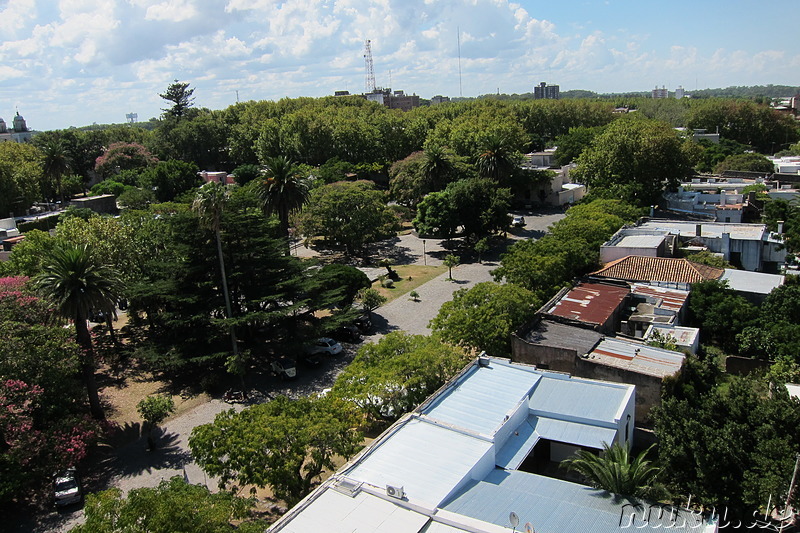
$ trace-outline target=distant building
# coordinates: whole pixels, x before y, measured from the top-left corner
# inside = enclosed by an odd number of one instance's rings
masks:
[[[24,143],[29,142],[33,134],[27,127],[25,120],[17,111],[10,128],[4,120],[0,117],[0,142],[13,142]]]
[[[436,105],[450,102],[450,98],[446,96],[438,95],[432,97],[430,101],[431,105]]]
[[[675,91],[675,97],[676,99],[680,99],[692,96],[685,93],[685,89],[681,86],[678,86]]]
[[[367,100],[376,102],[391,109],[399,109],[403,111],[407,111],[420,106],[420,99],[418,95],[407,95],[401,90],[397,90],[393,92],[390,88],[378,88],[364,95]]]
[[[560,89],[559,85],[547,85],[546,82],[540,82],[539,86],[534,86],[534,99],[559,99],[559,95]]]
[[[335,91],[334,96],[348,96],[350,95],[349,91],[345,90],[341,90],[339,91]]]
[[[667,89],[663,86],[660,89],[656,86],[652,91],[652,98],[657,99],[665,99],[669,97],[669,93]]]

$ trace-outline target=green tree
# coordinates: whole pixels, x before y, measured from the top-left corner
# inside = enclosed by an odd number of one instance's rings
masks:
[[[659,461],[662,467],[663,479],[676,493],[693,496],[693,500],[702,505],[725,506],[729,511],[729,520],[753,518],[752,512],[762,508],[771,496],[773,501],[783,501],[789,486],[796,454],[800,449],[800,438],[794,429],[800,421],[796,400],[791,399],[783,387],[773,388],[770,393],[766,382],[753,378],[729,377],[724,387],[705,374],[697,374],[694,383],[685,385],[680,389],[694,391],[689,395],[673,395],[668,392],[662,400],[662,404],[651,411],[659,444]]]
[[[417,205],[417,214],[412,223],[419,235],[424,236],[441,237],[449,239],[453,237],[459,225],[459,214],[452,203],[449,195],[445,192],[431,192]]]
[[[189,441],[189,446],[196,461],[209,475],[218,476],[223,487],[235,481],[239,486],[252,485],[262,487],[271,486],[276,497],[294,505],[314,488],[325,469],[335,469],[335,456],[349,458],[358,450],[362,436],[354,429],[358,419],[347,403],[331,398],[304,397],[294,400],[281,396],[265,404],[257,404],[238,413],[231,410],[218,414],[213,423],[199,426],[193,429]]]
[[[495,356],[509,356],[511,349],[511,334],[523,324],[532,318],[541,303],[532,292],[511,283],[502,285],[491,282],[482,282],[469,289],[461,289],[455,292],[452,300],[443,304],[438,313],[429,326],[433,331],[438,332],[445,341],[484,351]]]
[[[165,118],[174,118],[179,120],[186,115],[188,109],[193,105],[194,99],[193,94],[194,88],[189,88],[189,82],[180,82],[176,79],[170,84],[165,92],[158,94],[161,98],[172,104],[170,107],[163,109]]]
[[[705,336],[714,343],[731,352],[736,352],[736,335],[747,326],[752,325],[758,315],[757,308],[727,286],[727,282],[715,280],[709,280],[693,284],[688,304],[690,324],[701,328]]]
[[[479,239],[473,247],[478,256],[479,263],[482,263],[482,255],[486,253],[490,249],[488,238],[484,237],[484,238]]]
[[[222,215],[228,196],[226,187],[216,182],[208,182],[198,191],[192,204],[192,208],[203,224],[214,232],[219,264],[220,274],[228,319],[233,319],[233,314],[222,247],[221,228]],[[238,344],[234,323],[230,322],[229,328],[233,357],[236,358],[238,354]]]
[[[449,254],[444,258],[443,264],[448,267],[448,279],[452,280],[452,268],[460,264],[460,257],[453,254]]]
[[[760,172],[766,174],[770,174],[775,173],[774,164],[763,155],[754,153],[743,153],[745,154],[730,155],[714,167],[714,174],[721,174],[727,170],[737,171],[741,171]]]
[[[246,165],[241,165],[234,169],[233,174],[237,184],[243,186],[252,181],[262,176],[261,175],[261,170],[258,165],[252,164],[244,164]]]
[[[286,254],[290,254],[289,231],[289,214],[300,210],[309,199],[309,191],[308,182],[302,177],[296,164],[285,156],[266,157],[262,162],[265,166],[264,177],[258,183],[258,194],[261,201],[263,210],[270,215],[276,215],[279,221],[281,234],[286,240]]]
[[[687,154],[687,147],[675,131],[668,125],[644,119],[626,119],[617,120],[607,127],[578,158],[577,167],[571,175],[589,187],[592,194],[607,198],[619,198],[638,206],[648,206],[658,203],[663,189],[674,187],[692,172],[692,162]]]
[[[580,127],[570,128],[569,132],[556,138],[554,142],[557,148],[554,155],[555,160],[557,164],[563,166],[568,164],[575,160],[582,154],[585,149],[591,145],[595,138],[603,132],[605,128],[604,126],[599,126],[595,127]]]
[[[173,201],[177,196],[200,186],[202,181],[198,174],[198,165],[177,160],[161,161],[154,166],[147,169],[141,174],[140,181],[141,187],[153,190],[157,201],[162,202]]]
[[[356,298],[364,311],[371,314],[372,312],[387,302],[387,298],[379,293],[376,289],[370,288],[366,288],[359,291]]]
[[[510,176],[516,172],[520,165],[521,161],[521,155],[512,148],[508,140],[496,135],[489,135],[483,141],[481,149],[476,159],[476,163],[480,176],[491,179],[498,183],[502,183],[508,180]]]
[[[333,264],[323,265],[318,271],[317,280],[322,287],[328,289],[334,289],[338,293],[335,304],[340,308],[346,308],[351,306],[354,300],[361,290],[371,288],[371,283],[369,278],[363,271],[351,266],[338,264]]]
[[[378,421],[385,418],[394,419],[411,410],[424,401],[465,366],[469,359],[462,349],[444,343],[434,336],[412,335],[401,332],[390,332],[376,343],[365,344],[359,351],[354,360],[338,377],[331,392],[333,396],[353,404],[366,414],[371,421]]]
[[[309,200],[300,216],[300,232],[308,238],[323,237],[328,245],[343,246],[347,255],[355,255],[363,252],[365,244],[394,235],[399,226],[398,221],[392,210],[385,205],[382,192],[376,191],[373,184],[364,181],[340,182],[322,186],[313,190]]]
[[[510,189],[497,187],[496,183],[492,180],[484,178],[460,180],[447,186],[445,192],[452,203],[452,207],[459,216],[459,222],[467,239],[473,242],[484,236],[497,232],[503,232],[508,228],[509,220],[508,211],[510,207],[511,199]]]
[[[230,532],[253,533],[268,527],[262,522],[251,518],[255,502],[251,499],[241,498],[224,491],[213,493],[206,487],[196,484],[189,484],[182,477],[176,476],[168,480],[162,480],[156,488],[143,487],[131,490],[124,498],[121,489],[115,488],[86,496],[85,523],[71,528],[70,533],[127,533],[135,531],[146,531],[152,533],[226,533]]]
[[[63,204],[64,200],[64,196],[62,184],[62,179],[70,170],[70,163],[65,146],[60,140],[52,139],[42,146],[42,168],[44,175],[52,181],[54,190]]]
[[[148,449],[152,451],[156,449],[156,444],[153,438],[153,430],[167,418],[175,409],[174,403],[172,397],[168,395],[151,395],[141,400],[137,405],[137,411],[147,426],[147,437]]]
[[[622,445],[615,443],[610,446],[603,442],[603,450],[599,456],[587,450],[578,450],[574,456],[561,463],[569,469],[580,473],[593,487],[602,489],[617,495],[651,499],[660,499],[666,497],[666,488],[656,480],[661,470],[646,458],[654,446],[647,449],[632,458],[627,444]]]
[[[96,419],[104,419],[104,413],[99,397],[95,376],[95,361],[92,340],[88,325],[88,318],[90,311],[102,311],[107,314],[112,314],[122,289],[119,275],[114,269],[99,261],[88,246],[66,246],[55,247],[43,261],[42,273],[35,278],[34,282],[37,289],[45,300],[51,303],[64,319],[72,320],[75,326],[77,343],[82,350],[81,368],[92,414]]]
[[[8,217],[12,213],[22,213],[34,202],[41,198],[41,186],[43,175],[41,164],[41,152],[35,147],[27,143],[3,142],[0,146],[0,217]]]

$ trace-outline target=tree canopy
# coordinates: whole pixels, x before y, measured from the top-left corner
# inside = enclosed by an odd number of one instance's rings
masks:
[[[293,401],[281,395],[267,403],[254,405],[238,413],[232,410],[221,412],[212,423],[193,428],[189,443],[193,457],[206,473],[219,477],[222,486],[227,486],[234,482],[240,486],[251,485],[262,487],[270,486],[277,497],[292,506],[311,491],[318,482],[324,469],[333,469],[335,456],[350,458],[358,449],[362,437],[355,429],[358,419],[353,409],[345,402],[331,398],[303,397]]]
[[[511,334],[524,323],[531,319],[542,303],[533,293],[522,287],[512,284],[501,285],[493,282],[482,282],[469,289],[460,289],[455,292],[452,300],[442,305],[437,316],[431,321],[430,326],[433,331],[439,333],[444,341],[469,347],[499,357],[508,356],[511,351]]]
[[[670,125],[649,120],[624,118],[615,121],[593,140],[590,146],[583,151],[577,161],[577,168],[570,174],[589,187],[590,193],[608,198],[621,198],[634,205],[645,206],[657,204],[664,189],[675,187],[681,180],[691,174],[693,163],[688,154],[688,147]]]
[[[189,82],[179,82],[177,79],[169,85],[164,93],[158,94],[161,98],[172,104],[170,107],[163,109],[165,116],[178,119],[182,118],[193,104],[195,98],[192,96],[194,92],[194,88],[189,88]]]

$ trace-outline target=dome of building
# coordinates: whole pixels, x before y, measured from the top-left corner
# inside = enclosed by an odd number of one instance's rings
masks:
[[[0,133],[7,133],[7,126],[4,120],[0,117]]]
[[[27,131],[26,123],[23,117],[17,111],[17,113],[13,120],[13,128],[15,132],[23,132]]]

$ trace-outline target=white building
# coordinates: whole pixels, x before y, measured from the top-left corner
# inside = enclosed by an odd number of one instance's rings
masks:
[[[646,503],[638,508],[606,492],[536,473],[545,465],[565,459],[579,449],[601,450],[604,443],[628,443],[632,440],[635,396],[634,386],[574,378],[492,358],[480,358],[414,412],[407,414],[270,528],[269,532],[384,533],[495,533],[533,529],[540,533],[617,532],[633,527],[642,530],[659,530],[671,522],[671,531],[709,533],[717,530],[716,520],[677,509],[670,513],[648,512],[651,507]],[[518,516],[519,524],[508,523],[512,512]]]
[[[33,134],[27,127],[26,123],[23,117],[17,111],[10,128],[2,118],[0,118],[0,142],[16,142],[20,143],[29,142]]]

